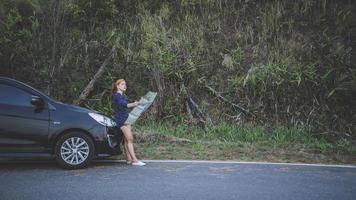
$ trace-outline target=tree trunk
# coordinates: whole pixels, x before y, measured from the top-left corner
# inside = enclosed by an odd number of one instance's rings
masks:
[[[93,78],[88,84],[85,88],[81,93],[79,97],[74,103],[74,104],[79,105],[83,105],[89,94],[92,91],[97,80],[101,77],[105,70],[105,68],[109,62],[110,60],[113,56],[116,49],[115,44],[114,44],[109,55],[102,64],[99,69],[96,73]]]
[[[157,97],[158,97],[155,106],[156,104],[156,119],[161,119],[163,116],[164,98],[164,92],[165,86],[164,79],[159,69],[155,68],[153,68],[152,72],[154,85],[156,88],[158,92]]]

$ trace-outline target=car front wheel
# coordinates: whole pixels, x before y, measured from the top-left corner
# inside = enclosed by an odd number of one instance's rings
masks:
[[[80,132],[72,132],[61,137],[56,144],[55,150],[55,154],[57,162],[63,167],[67,169],[77,169],[82,168],[88,165],[93,158],[95,149],[94,150],[94,145],[92,139],[85,134]]]

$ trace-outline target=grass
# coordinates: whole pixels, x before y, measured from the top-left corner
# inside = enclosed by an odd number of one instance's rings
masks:
[[[147,123],[136,125],[134,129],[136,140],[135,146],[138,156],[142,159],[183,159],[214,160],[264,161],[279,162],[329,163],[343,163],[356,164],[356,148],[352,141],[341,139],[331,142],[323,138],[319,138],[305,132],[303,128],[299,127],[291,128],[280,126],[271,129],[267,129],[259,126],[249,127],[228,124],[223,122],[210,128],[205,133],[200,127],[183,124],[176,125],[171,123]]]

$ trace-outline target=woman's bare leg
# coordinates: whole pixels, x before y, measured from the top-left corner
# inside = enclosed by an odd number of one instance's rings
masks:
[[[138,160],[135,155],[133,144],[133,135],[131,130],[131,126],[129,125],[125,125],[121,127],[121,129],[125,137],[125,146],[129,154],[132,159],[133,162],[137,162]]]
[[[124,146],[125,150],[126,160],[132,162],[132,159],[130,154],[128,150],[128,143],[126,139],[126,137],[124,137]]]

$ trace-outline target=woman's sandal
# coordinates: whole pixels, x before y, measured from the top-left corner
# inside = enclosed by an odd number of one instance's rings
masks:
[[[146,163],[139,161],[135,161],[137,162],[132,162],[131,166],[132,165],[137,166],[142,166],[146,165]]]

